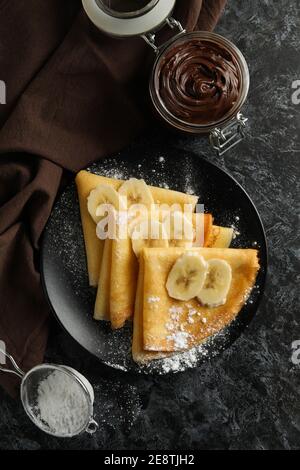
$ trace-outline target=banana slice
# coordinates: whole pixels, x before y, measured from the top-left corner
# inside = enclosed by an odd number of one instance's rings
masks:
[[[192,216],[190,219],[184,214],[185,213],[178,211],[173,212],[165,213],[162,218],[162,222],[168,235],[169,241],[169,245],[173,247],[182,247],[189,248],[193,246],[194,232],[192,220]]]
[[[162,247],[166,248],[169,246],[168,237],[163,225],[159,221],[147,219],[142,221],[138,221],[133,228],[131,233],[132,247],[134,252],[137,257],[139,257],[141,250],[145,247]]]
[[[233,228],[226,227],[222,227],[213,225],[212,228],[212,232],[207,246],[211,248],[228,248],[231,244],[233,238],[234,232]]]
[[[187,252],[180,256],[172,267],[167,280],[166,286],[169,296],[175,299],[188,301],[195,297],[203,286],[204,284],[208,268],[208,265],[202,256],[192,252]]]
[[[225,304],[228,292],[230,288],[232,277],[232,272],[230,264],[223,260],[217,259],[209,259],[208,262],[208,272],[203,286],[197,294],[197,298],[201,304],[210,307],[217,307]]]
[[[139,204],[143,205],[148,209],[150,209],[152,204],[154,204],[154,200],[149,188],[143,179],[131,178],[123,183],[119,189],[119,195],[127,197],[127,208],[134,204]]]
[[[90,193],[87,199],[87,205],[88,211],[96,224],[102,219],[104,215],[101,210],[101,204],[109,204],[113,206],[117,210],[121,210],[122,208],[121,200],[118,193],[112,186],[105,184],[101,184],[94,188]]]

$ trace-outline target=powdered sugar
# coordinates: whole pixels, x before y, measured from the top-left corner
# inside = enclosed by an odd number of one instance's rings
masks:
[[[198,360],[198,353],[199,349],[192,349],[186,352],[177,354],[163,360],[162,363],[162,370],[164,373],[181,371],[187,368],[192,367],[196,365]]]
[[[212,358],[221,352],[224,348],[226,344],[228,337],[228,330],[226,329],[206,339],[203,343],[188,350],[176,353],[169,357],[153,362],[156,362],[157,367],[161,368],[161,373],[178,372],[194,367],[200,362],[205,360],[208,357]],[[211,347],[216,344],[216,340],[218,346],[213,348]]]
[[[167,336],[168,341],[169,340],[175,341],[174,342],[174,347],[177,349],[186,349],[188,346],[188,340],[190,336],[187,332],[181,331],[179,331]]]
[[[160,301],[160,297],[156,296],[150,296],[147,298],[147,302],[150,303],[155,303]]]
[[[171,319],[172,320],[176,322],[179,321],[180,316],[182,313],[184,308],[180,307],[173,306],[169,308],[169,311]]]
[[[51,432],[60,435],[72,435],[80,432],[87,423],[89,416],[89,405],[81,387],[72,377],[60,371],[53,371],[38,385],[36,411],[39,419],[46,424]]]
[[[173,331],[175,328],[175,324],[171,322],[167,322],[165,325],[166,329],[170,331]]]
[[[173,306],[169,308],[169,313],[172,315],[178,315],[182,313],[184,308],[180,307]]]
[[[231,227],[233,230],[233,234],[232,236],[233,240],[237,238],[241,233],[238,230],[234,224],[232,224]]]
[[[195,315],[199,312],[195,309],[193,308],[190,308],[188,312],[188,315],[191,316]]]
[[[195,190],[190,186],[186,186],[185,189],[186,194],[193,195],[195,195]]]

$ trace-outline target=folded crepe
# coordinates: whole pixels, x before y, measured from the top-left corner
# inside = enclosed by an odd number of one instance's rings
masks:
[[[143,304],[135,309],[138,314],[134,324],[134,357],[138,359],[146,352],[173,352],[188,349],[199,344],[206,338],[220,331],[234,319],[240,311],[253,287],[259,267],[258,254],[256,250],[248,249],[195,248],[187,250],[196,252],[203,256],[206,260],[216,258],[224,260],[230,264],[232,271],[232,280],[225,304],[215,308],[205,307],[200,304],[196,298],[189,301],[180,301],[169,297],[166,288],[166,283],[170,270],[175,262],[186,250],[179,248],[145,248],[141,256],[143,278],[139,302]],[[144,338],[141,343],[141,334]]]
[[[112,254],[111,265],[109,314],[112,328],[116,329],[120,328],[124,325],[125,321],[133,316],[138,270],[138,261],[132,249],[131,238],[119,239],[112,240]]]
[[[134,314],[133,325],[132,353],[133,360],[138,363],[142,364],[150,361],[168,356],[170,353],[165,352],[160,352],[148,351],[144,350],[143,341],[143,310],[144,288],[144,259],[142,255],[139,260],[139,270],[136,294]]]
[[[103,183],[112,185],[117,191],[124,181],[97,175],[84,170],[77,173],[75,180],[77,187],[84,238],[86,252],[87,264],[90,285],[95,287],[98,285],[100,269],[104,246],[104,241],[99,239],[96,235],[96,226],[89,213],[87,207],[87,198],[92,190],[98,185]],[[191,204],[193,212],[197,203],[197,196],[190,195],[176,191],[150,186],[151,191],[155,204],[179,204],[182,208],[186,204]]]
[[[196,238],[195,237],[195,242],[201,242],[199,243],[201,244],[197,246],[203,246],[205,247],[209,243],[213,226],[213,218],[212,214],[206,213],[194,213],[193,216],[192,220],[193,224],[195,230],[200,230],[200,235],[199,233],[195,234]]]
[[[96,235],[96,225],[89,213],[87,207],[87,199],[92,189],[93,189],[99,184],[103,183],[110,184],[117,189],[120,183],[116,180],[96,175],[86,171],[80,171],[75,178],[78,194],[82,226],[83,231],[86,254],[88,274],[89,276],[89,284],[94,287],[98,286],[100,267],[103,254],[104,244],[104,240],[100,240]]]
[[[94,319],[110,321],[113,329],[121,328],[127,319],[131,318],[133,314],[136,289],[136,282],[138,270],[138,262],[132,250],[131,239],[117,239],[116,240],[106,239],[104,245],[103,255],[101,263],[98,288],[94,310]]]
[[[110,319],[109,310],[110,312],[110,297],[111,275],[112,249],[112,244],[113,240],[107,238],[104,242],[103,256],[102,257],[99,278],[96,300],[94,310],[94,318],[97,320],[104,320],[109,321]]]

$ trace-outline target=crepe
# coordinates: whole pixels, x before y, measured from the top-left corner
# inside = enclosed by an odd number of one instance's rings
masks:
[[[94,319],[99,320],[110,320],[110,294],[111,274],[112,252],[112,240],[106,239],[104,242],[104,247],[100,270],[98,286],[96,300],[94,310]]]
[[[143,343],[143,312],[144,270],[144,261],[142,256],[139,261],[139,270],[136,294],[134,314],[133,325],[132,355],[134,361],[141,364],[146,363],[150,361],[168,356],[170,353],[157,352],[149,351],[144,350]]]
[[[89,279],[89,284],[94,287],[98,286],[100,268],[104,246],[104,240],[100,240],[96,235],[96,225],[89,213],[87,207],[87,199],[92,189],[94,189],[98,184],[105,183],[110,184],[117,188],[119,185],[119,181],[96,175],[86,171],[80,171],[76,176],[75,180],[77,187],[80,209],[83,232],[85,245],[87,264]]]
[[[206,338],[220,331],[234,319],[244,304],[254,284],[259,267],[257,250],[247,249],[196,248],[187,251],[194,251],[200,254],[206,259],[218,258],[227,261],[232,269],[232,280],[225,304],[216,308],[202,307],[196,298],[187,302],[175,300],[169,297],[165,286],[169,272],[175,261],[185,250],[181,248],[151,248],[144,249],[142,255],[144,265],[143,306],[142,310],[143,320],[143,349],[147,351],[178,351],[188,349],[200,343]]]
[[[132,248],[131,240],[129,238],[124,240],[112,240],[111,267],[110,302],[110,311],[109,315],[112,328],[121,328],[124,324],[126,320],[131,318],[133,314],[136,295],[136,291],[138,270],[137,260]],[[200,216],[202,227],[199,225],[198,229],[202,229],[204,224],[203,234],[206,235],[208,240],[208,233],[212,226],[212,216],[209,214],[196,214]]]
[[[205,213],[194,213],[192,219],[194,229],[196,229],[200,228],[201,233],[197,235],[197,239],[200,243],[201,244],[196,246],[207,246],[208,243],[210,239],[213,225],[213,219],[212,214]]]
[[[90,193],[97,185],[105,183],[111,185],[117,190],[124,181],[97,175],[84,170],[78,173],[75,180],[77,186],[80,208],[81,218],[83,230],[86,253],[88,274],[90,285],[96,287],[98,284],[100,268],[104,245],[104,241],[99,239],[96,235],[96,226],[87,209],[87,198]],[[175,191],[150,186],[151,191],[155,204],[178,204],[182,207],[186,204],[191,204],[193,211],[199,198],[195,196]]]
[[[110,287],[110,312],[109,312],[112,328],[115,329],[120,328],[124,325],[125,321],[133,316],[136,291],[136,287],[138,270],[138,262],[132,249],[131,238],[121,239],[112,240],[112,253],[111,264]]]

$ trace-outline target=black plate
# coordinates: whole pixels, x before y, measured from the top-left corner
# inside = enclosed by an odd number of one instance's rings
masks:
[[[216,355],[232,344],[256,313],[264,288],[267,265],[267,250],[264,230],[259,216],[250,198],[242,188],[230,175],[211,163],[190,153],[174,148],[159,154],[150,150],[138,148],[115,158],[109,158],[94,164],[89,170],[96,173],[118,178],[138,177],[153,185],[169,187],[176,190],[196,193],[205,205],[205,211],[214,214],[216,225],[233,226],[240,233],[233,242],[234,247],[258,247],[261,267],[255,286],[250,297],[235,321],[221,332],[208,340],[192,352],[180,354],[171,360],[158,360],[145,367],[140,367],[131,360],[131,325],[114,332],[104,323],[94,321],[92,315],[96,291],[88,286],[88,280],[83,239],[77,195],[74,183],[67,187],[56,203],[44,233],[41,262],[43,286],[53,310],[62,325],[77,342],[107,365],[123,370],[165,373],[171,371],[183,370],[198,365],[208,358]]]

